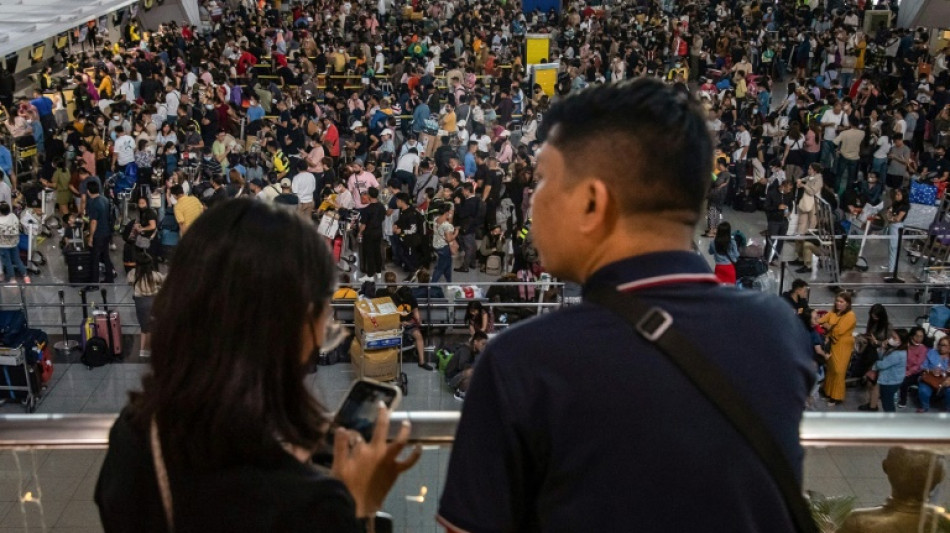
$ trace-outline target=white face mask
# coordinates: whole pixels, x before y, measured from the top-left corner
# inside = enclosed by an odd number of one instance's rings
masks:
[[[900,345],[900,341],[892,338],[888,340],[888,345],[890,345],[892,347],[899,347]]]

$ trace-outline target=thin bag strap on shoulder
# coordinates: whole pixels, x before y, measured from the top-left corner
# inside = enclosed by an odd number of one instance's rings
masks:
[[[672,316],[660,307],[648,307],[634,296],[624,294],[610,288],[596,289],[585,295],[585,300],[599,305],[623,317],[639,335],[656,346],[722,414],[748,443],[768,470],[784,498],[791,517],[799,533],[818,533],[817,528],[801,489],[785,454],[763,421],[736,389],[729,378],[693,342],[674,327]]]
[[[174,513],[172,496],[168,474],[163,457],[156,418],[153,416],[150,423],[150,443],[151,452],[163,508],[166,520],[167,529],[170,533],[174,533]]]

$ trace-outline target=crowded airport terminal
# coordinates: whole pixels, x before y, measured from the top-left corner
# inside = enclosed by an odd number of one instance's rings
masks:
[[[950,481],[944,481],[950,436],[950,8],[944,0],[0,0],[0,532],[568,532],[879,533],[950,532]]]

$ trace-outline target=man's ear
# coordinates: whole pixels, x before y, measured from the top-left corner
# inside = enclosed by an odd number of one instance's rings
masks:
[[[615,202],[611,197],[607,184],[599,179],[591,178],[578,186],[576,200],[585,206],[580,218],[580,230],[586,234],[592,234],[603,230],[606,225],[612,224],[616,216]]]

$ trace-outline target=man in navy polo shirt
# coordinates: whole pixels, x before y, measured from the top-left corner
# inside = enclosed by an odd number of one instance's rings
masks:
[[[775,480],[747,442],[677,367],[620,316],[593,303],[584,303],[513,326],[492,341],[479,360],[463,409],[439,511],[439,522],[451,532],[616,531],[658,531],[792,532],[796,529]],[[555,276],[583,284],[585,295],[598,288],[614,288],[669,311],[675,328],[691,339],[721,369],[769,428],[800,480],[803,453],[797,433],[807,394],[814,379],[808,339],[791,309],[776,296],[718,285],[705,260],[690,248],[710,179],[711,143],[700,107],[659,82],[640,78],[630,83],[595,86],[557,102],[545,116],[543,127],[546,142],[538,157],[532,231],[543,265]]]

